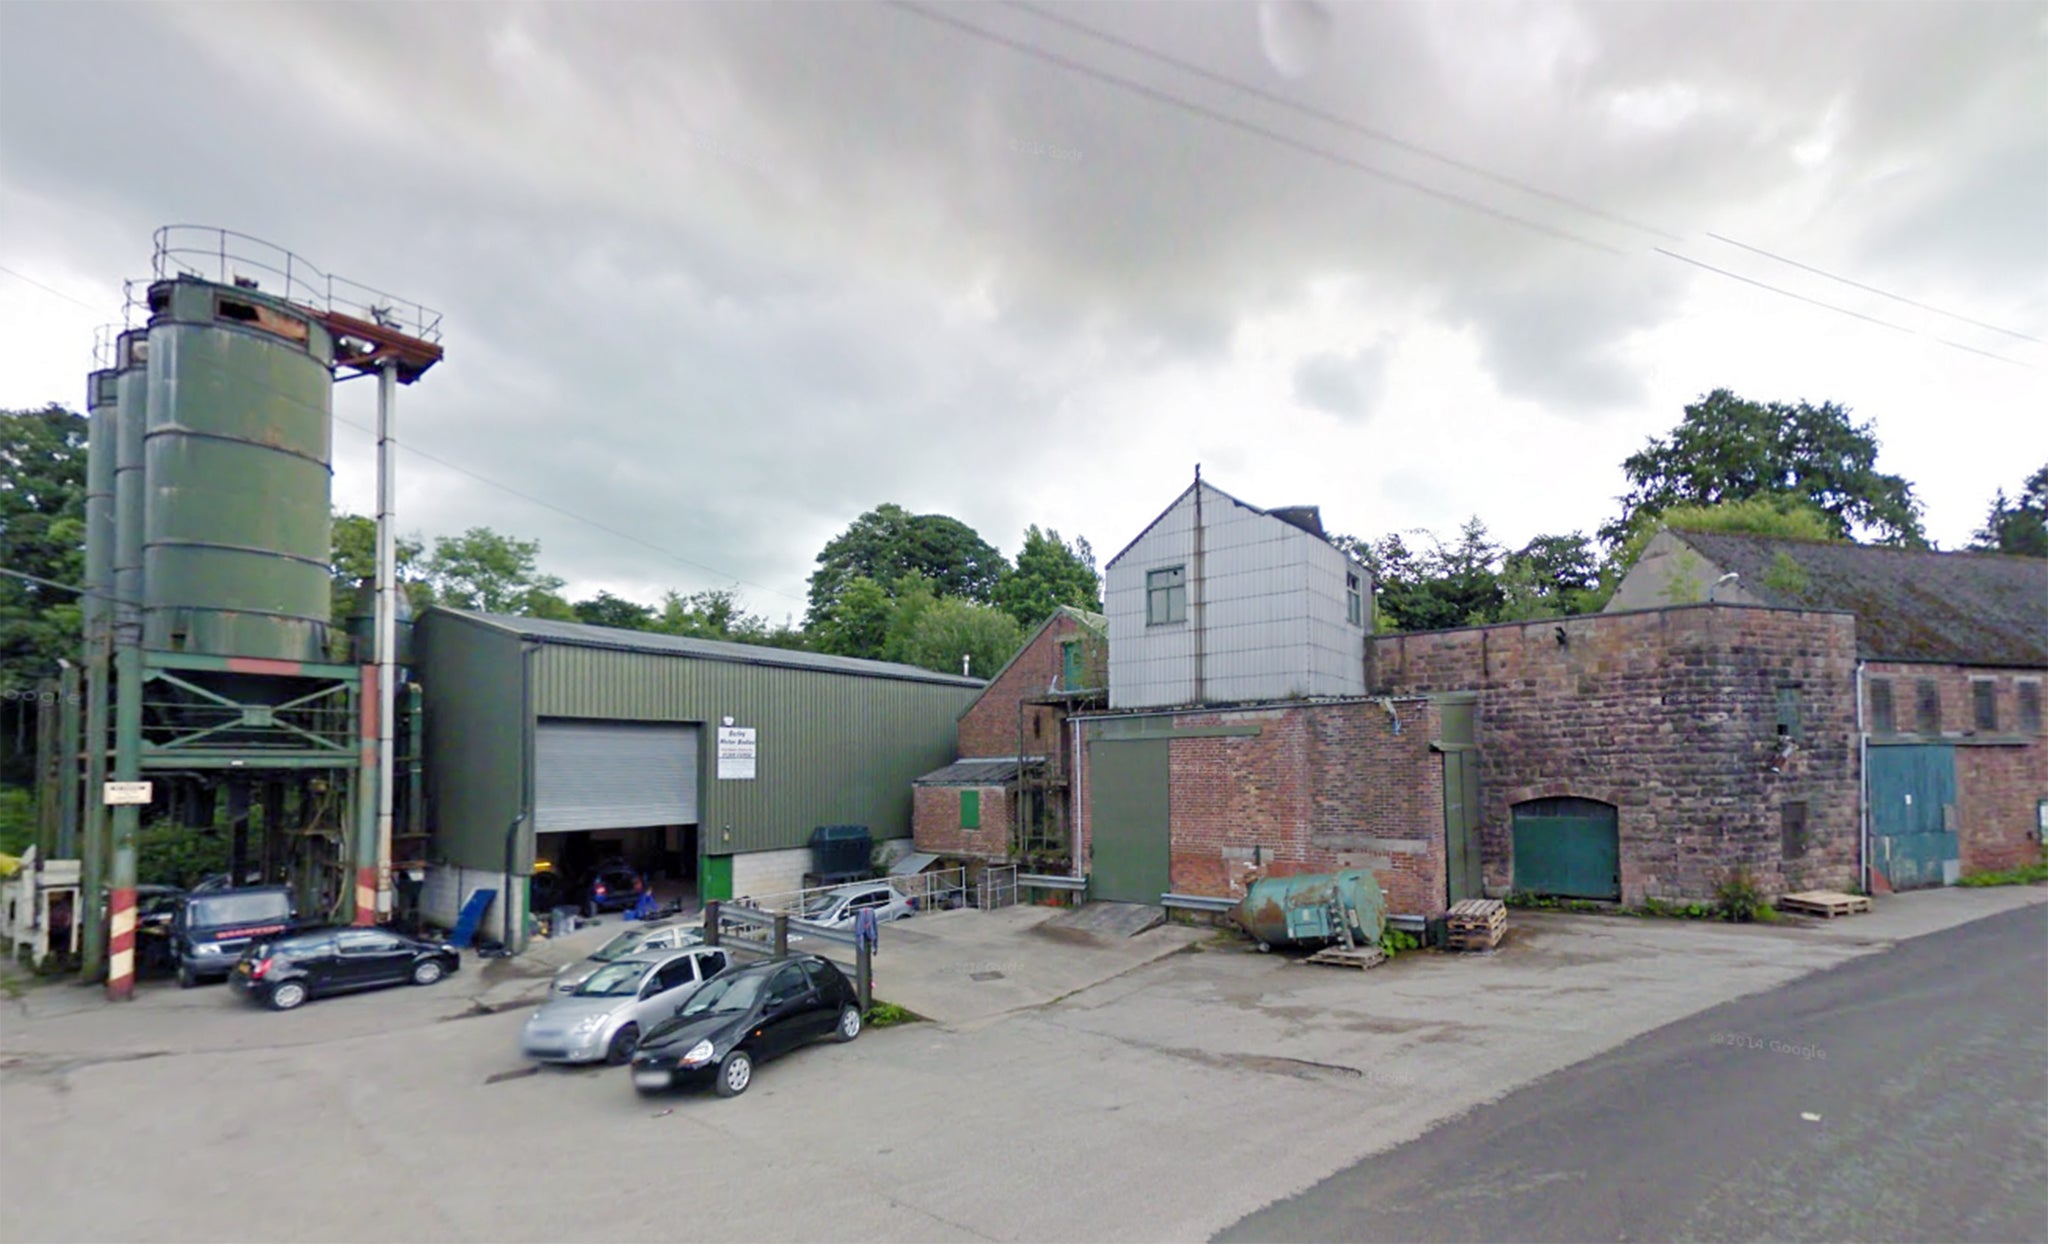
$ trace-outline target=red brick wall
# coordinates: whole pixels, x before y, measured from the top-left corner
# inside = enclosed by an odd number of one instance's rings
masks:
[[[1855,633],[1851,616],[1714,604],[1373,639],[1368,648],[1368,685],[1393,693],[1479,691],[1483,878],[1496,893],[1512,887],[1512,806],[1533,797],[1576,796],[1614,804],[1618,809],[1622,901],[1636,904],[1649,897],[1704,899],[1729,868],[1745,863],[1771,891],[1853,887],[1859,840],[1859,768],[1854,705]],[[1797,686],[1806,741],[1782,756],[1776,732],[1777,688]],[[1781,849],[1781,808],[1792,800],[1808,804],[1807,851],[1789,860]]]
[[[2048,735],[2021,730],[2019,686],[2023,682],[2042,683],[2044,671],[1871,662],[1866,668],[1866,687],[1888,681],[1892,688],[1894,737],[1955,743],[1958,831],[1963,874],[2012,868],[2040,858],[2036,804],[2048,797]],[[1921,734],[1918,684],[1927,678],[1936,683],[1941,708],[1939,734]],[[1996,729],[1985,734],[1977,730],[1973,684],[1987,678],[1993,686],[1997,713]],[[1869,721],[1875,738],[1878,723]]]
[[[913,840],[917,850],[941,855],[1000,860],[1006,858],[1011,837],[1011,799],[1004,787],[918,786],[914,788],[913,817]],[[963,789],[980,790],[980,828],[969,830],[960,827],[960,799]]]
[[[1061,643],[1083,628],[1072,616],[1062,613],[1056,617],[983,692],[959,722],[959,755],[962,759],[1043,755],[1058,746],[1055,713],[1044,707],[1028,707],[1022,720],[1022,749],[1020,753],[1020,700],[1044,695],[1062,674]]]
[[[1395,701],[1400,734],[1386,708],[1375,702],[1334,702],[1184,713],[1171,718],[1175,728],[1219,725],[1260,727],[1258,736],[1176,738],[1169,748],[1170,884],[1176,893],[1241,897],[1250,878],[1364,868],[1374,872],[1394,913],[1434,915],[1447,906],[1440,757],[1428,749],[1440,726],[1434,706],[1421,700]],[[1089,849],[1085,760],[1081,780],[1084,852]]]

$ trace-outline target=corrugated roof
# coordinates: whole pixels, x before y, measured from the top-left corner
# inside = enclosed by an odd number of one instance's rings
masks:
[[[915,681],[974,688],[986,686],[983,680],[932,671],[908,665],[720,641],[716,641],[512,615],[490,614],[436,605],[433,609],[541,642],[838,673],[847,675]]]
[[[953,785],[970,786],[1006,784],[1018,775],[1021,765],[1017,758],[960,760],[916,778],[917,785]]]
[[[2048,559],[1972,553],[1940,552],[1706,532],[1674,531],[1676,536],[1723,570],[1737,572],[1741,589],[1775,607],[1842,610],[1857,615],[1859,652],[1867,659],[2026,667],[2048,667]]]

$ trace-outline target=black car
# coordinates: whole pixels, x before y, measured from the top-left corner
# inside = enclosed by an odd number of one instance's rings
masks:
[[[431,985],[460,968],[459,952],[448,944],[415,939],[377,928],[332,928],[307,931],[253,944],[237,964],[229,980],[237,990],[278,1010],[290,1010],[315,996],[404,983]]]
[[[585,915],[592,916],[604,911],[629,909],[636,905],[647,889],[647,883],[638,871],[623,859],[610,859],[599,864],[584,876],[575,896]]]
[[[719,1095],[729,1097],[744,1092],[752,1080],[754,1066],[825,1036],[845,1043],[859,1036],[864,1023],[853,986],[833,963],[817,956],[803,955],[730,969],[703,986],[678,1010],[675,1018],[653,1027],[642,1038],[632,1063],[633,1084],[640,1093],[657,1093],[680,1084],[710,1082]]]

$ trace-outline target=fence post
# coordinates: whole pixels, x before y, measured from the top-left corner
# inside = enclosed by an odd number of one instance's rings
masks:
[[[870,944],[864,939],[856,939],[856,988],[859,1007],[864,1015],[868,1013],[872,1005],[872,961]]]
[[[720,902],[716,900],[708,900],[703,903],[702,917],[703,944],[710,947],[718,947],[720,943]]]
[[[788,956],[788,935],[789,917],[786,912],[777,912],[774,916],[773,928],[774,956],[779,959]]]

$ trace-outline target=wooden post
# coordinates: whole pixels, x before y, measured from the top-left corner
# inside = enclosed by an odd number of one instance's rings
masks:
[[[720,902],[716,900],[708,900],[703,903],[702,916],[703,944],[709,947],[718,947],[720,943]]]

